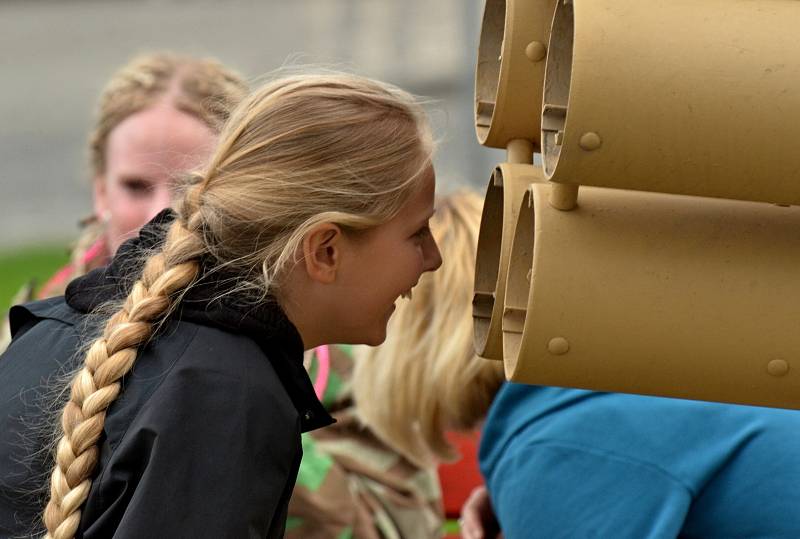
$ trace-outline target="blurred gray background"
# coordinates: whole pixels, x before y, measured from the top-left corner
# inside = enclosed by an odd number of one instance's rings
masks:
[[[413,92],[433,99],[433,123],[442,142],[436,164],[441,193],[466,184],[482,190],[494,164],[503,158],[499,151],[482,148],[475,139],[472,115],[473,78],[483,0],[140,0],[0,0],[0,239],[0,250],[35,243],[67,242],[77,235],[77,221],[91,211],[86,142],[99,89],[117,68],[138,52],[162,49],[216,57],[252,80],[284,64],[324,63],[393,82]]]

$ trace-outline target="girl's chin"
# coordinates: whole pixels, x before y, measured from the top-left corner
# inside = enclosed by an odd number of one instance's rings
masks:
[[[376,335],[363,343],[369,346],[378,346],[382,344],[386,339],[386,332],[385,330],[378,335]]]
[[[386,340],[387,332],[387,327],[389,319],[394,311],[396,309],[392,306],[381,326],[376,328],[374,332],[370,337],[370,342],[364,343],[373,346],[377,346],[381,344]]]

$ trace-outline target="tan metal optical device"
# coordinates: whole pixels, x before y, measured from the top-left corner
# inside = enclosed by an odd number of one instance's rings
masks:
[[[800,39],[800,1],[778,0],[487,0],[478,54],[475,118],[477,137],[483,145],[507,149],[509,162],[499,164],[489,180],[479,240],[474,299],[475,347],[480,356],[503,361],[508,379],[518,382],[800,409],[800,149]],[[541,166],[531,164],[534,151],[541,153]]]

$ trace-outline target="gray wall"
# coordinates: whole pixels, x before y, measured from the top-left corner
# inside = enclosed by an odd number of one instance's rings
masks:
[[[136,52],[166,48],[188,53],[215,56],[256,81],[258,76],[286,63],[328,63],[390,81],[435,100],[433,119],[442,142],[436,165],[442,191],[470,184],[481,190],[495,162],[501,160],[501,153],[478,146],[472,126],[472,81],[482,6],[482,0],[351,0],[191,1],[187,0],[133,1],[0,1],[0,249],[31,243],[65,241],[75,236],[77,220],[90,212],[85,143],[98,91],[113,71]]]

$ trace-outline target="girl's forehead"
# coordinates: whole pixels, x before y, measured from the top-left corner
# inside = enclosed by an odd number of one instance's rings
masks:
[[[424,180],[428,184],[422,186],[406,203],[397,216],[397,219],[410,226],[418,226],[425,223],[434,214],[435,200],[435,186],[432,176],[430,180]]]

